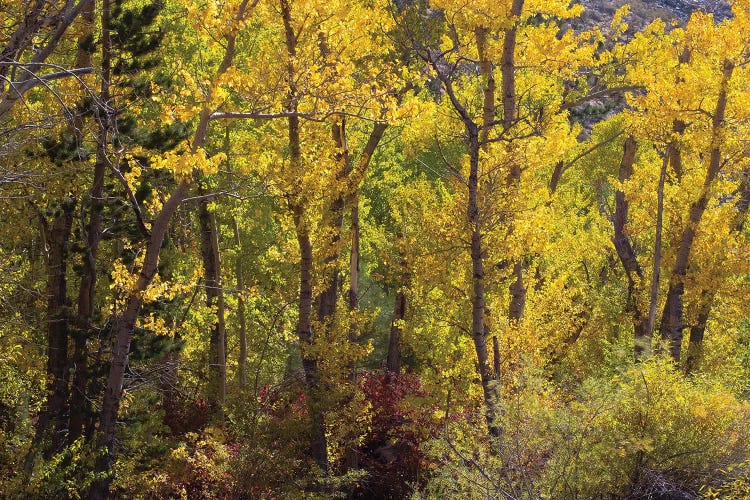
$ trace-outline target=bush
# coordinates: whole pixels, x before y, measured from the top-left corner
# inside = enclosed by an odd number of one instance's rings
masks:
[[[431,455],[439,464],[424,492],[429,496],[458,496],[468,498],[494,498],[507,494],[516,498],[672,498],[695,497],[699,491],[735,492],[747,487],[747,464],[740,464],[750,456],[747,444],[750,440],[750,405],[711,380],[686,377],[667,360],[656,358],[606,378],[590,378],[574,393],[564,392],[539,375],[521,375],[503,401],[503,435],[498,441],[477,447],[486,433],[482,423],[453,425],[440,440],[433,441]],[[734,471],[717,483],[719,470]]]

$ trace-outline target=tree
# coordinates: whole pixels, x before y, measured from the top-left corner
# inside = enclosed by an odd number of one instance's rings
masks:
[[[494,281],[495,265],[488,265],[490,249],[496,262],[514,262],[512,266],[508,320],[517,325],[525,310],[526,294],[523,272],[523,254],[534,253],[530,248],[514,247],[514,241],[528,240],[530,234],[520,235],[512,214],[525,208],[532,194],[523,192],[522,177],[534,178],[541,167],[553,165],[565,157],[576,141],[568,123],[563,89],[566,82],[576,81],[584,60],[588,62],[593,53],[588,34],[574,35],[569,32],[556,39],[559,29],[555,21],[533,23],[529,20],[540,13],[565,18],[576,16],[579,9],[568,9],[566,2],[547,4],[537,12],[519,0],[490,7],[481,3],[469,4],[435,3],[440,16],[423,13],[423,22],[443,24],[440,40],[432,31],[421,32],[406,23],[407,36],[438,82],[444,95],[442,101],[451,118],[445,126],[451,139],[460,137],[465,146],[465,155],[457,166],[444,158],[445,166],[456,179],[455,190],[464,194],[465,219],[459,224],[461,237],[471,255],[471,329],[483,390],[487,424],[491,434],[498,437],[501,428],[498,386],[487,346],[490,321],[486,312],[492,308],[487,297],[488,283]],[[542,46],[550,47],[559,59],[557,64],[535,52]],[[556,151],[545,150],[539,139],[553,136],[559,141]],[[501,96],[496,95],[496,75],[500,72]],[[531,148],[536,151],[533,159],[524,152]],[[438,128],[437,137],[445,136],[446,132]],[[516,43],[520,31],[524,44]],[[503,103],[499,110],[495,103],[499,100]],[[518,65],[528,68],[519,73]]]

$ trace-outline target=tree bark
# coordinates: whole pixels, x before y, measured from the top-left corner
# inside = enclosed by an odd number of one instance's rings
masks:
[[[114,344],[110,362],[110,367],[100,417],[98,447],[106,449],[106,453],[97,458],[95,468],[96,472],[103,474],[103,478],[93,483],[89,495],[89,499],[107,499],[109,485],[112,479],[111,472],[115,459],[115,430],[122,393],[125,371],[128,360],[131,342],[135,326],[143,301],[142,293],[152,281],[157,271],[159,252],[168,228],[169,221],[189,192],[190,184],[186,181],[182,181],[164,205],[152,226],[151,236],[147,246],[143,264],[136,285],[127,302],[125,308],[115,320],[114,329]]]
[[[728,84],[735,66],[729,61],[725,60],[720,88],[715,111],[712,117],[712,145],[706,177],[699,197],[691,206],[686,226],[683,230],[677,251],[676,259],[672,269],[666,301],[663,311],[660,328],[661,337],[668,342],[668,352],[675,362],[679,362],[680,358],[684,326],[683,319],[683,305],[684,283],[688,268],[695,236],[703,215],[708,205],[711,187],[722,167],[720,144],[727,102],[727,94]]]
[[[717,290],[703,289],[700,294],[700,298],[696,320],[695,324],[691,326],[689,338],[689,342],[685,367],[685,372],[689,374],[694,372],[700,364],[703,352],[703,342],[708,321],[716,299]],[[750,204],[750,180],[748,172],[743,172],[741,184],[737,194],[739,198],[735,203],[736,213],[733,221],[733,225],[730,231],[740,233],[743,231],[746,217]]]
[[[56,217],[51,228],[44,231],[49,234],[49,251],[47,265],[48,276],[47,281],[47,398],[40,414],[34,439],[26,461],[26,468],[33,466],[34,456],[41,445],[46,453],[57,451],[64,445],[65,420],[68,409],[68,343],[69,339],[67,303],[67,266],[69,241],[72,225],[75,199],[66,197],[61,204],[60,212]],[[50,443],[44,443],[49,437]]]
[[[322,328],[327,330],[336,312],[340,278],[339,257],[339,245],[343,229],[345,202],[348,193],[342,192],[336,194],[331,204],[329,216],[325,217],[328,221],[332,235],[330,248],[323,261],[323,266],[326,271],[327,278],[326,280],[327,286],[317,298],[317,319]],[[334,156],[340,165],[337,175],[337,180],[341,183],[347,183],[351,168],[346,133],[346,119],[341,117],[341,121],[332,125],[332,136],[337,149]]]
[[[478,180],[479,154],[480,150],[477,127],[473,124],[467,124],[468,142],[470,157],[470,173],[468,181],[468,197],[467,216],[471,230],[471,239],[470,250],[472,265],[472,336],[474,341],[486,410],[485,416],[490,436],[500,436],[500,424],[498,420],[498,403],[499,397],[497,384],[490,366],[486,340],[485,321],[486,298],[485,289],[484,252],[482,242],[482,229],[478,196]]]
[[[634,352],[636,359],[643,357],[650,351],[651,339],[648,333],[648,314],[642,311],[637,301],[637,288],[644,274],[626,231],[626,227],[628,223],[629,205],[625,193],[619,189],[615,194],[615,211],[613,223],[614,233],[612,241],[625,272],[628,280],[628,293],[627,308],[632,316],[634,328]],[[623,157],[619,166],[618,178],[621,183],[627,181],[632,175],[637,149],[637,143],[631,136],[625,140],[623,147]]]
[[[404,251],[400,250],[399,253],[401,270],[398,274],[398,283],[399,287],[396,293],[390,330],[389,343],[386,365],[386,370],[391,373],[399,374],[401,370],[401,341],[403,333],[403,323],[405,319],[408,298],[407,291],[409,285],[410,277],[406,255]],[[398,233],[399,244],[402,244],[403,236]]]
[[[325,424],[322,405],[320,398],[320,378],[317,361],[306,349],[313,344],[312,319],[313,295],[312,278],[313,250],[310,240],[309,232],[302,208],[294,205],[292,208],[300,254],[300,279],[297,333],[302,353],[302,360],[309,401],[308,405],[311,421],[311,454],[325,476],[328,472],[327,443],[325,433]]]
[[[505,30],[503,44],[501,65],[502,77],[503,129],[507,130],[514,124],[516,117],[516,110],[517,106],[516,97],[515,72],[515,53],[518,21],[522,13],[524,0],[512,0],[510,15],[512,16],[510,27]],[[516,176],[520,177],[520,170]],[[517,165],[513,167],[518,169]]]
[[[110,95],[111,65],[110,6],[109,0],[102,0],[102,76],[100,99],[105,106],[99,106],[96,111],[98,126],[96,158],[93,182],[88,194],[88,200],[90,209],[89,220],[86,230],[86,252],[83,263],[78,299],[77,324],[78,329],[75,336],[74,367],[74,376],[71,397],[71,408],[68,442],[70,445],[83,434],[84,428],[92,409],[87,393],[89,383],[88,346],[94,309],[95,288],[97,279],[96,262],[101,234],[104,178],[107,166],[107,148],[111,123],[111,116],[105,105],[111,108]],[[91,65],[91,56],[83,49],[79,49],[80,60],[76,62],[78,67]],[[94,3],[81,15],[88,23],[93,28]]]
[[[517,106],[515,75],[515,55],[518,21],[523,10],[524,0],[512,0],[510,16],[514,17],[510,26],[505,30],[503,44],[501,65],[502,77],[503,130],[508,131],[515,123]],[[519,324],[523,318],[526,302],[527,291],[524,281],[523,271],[524,267],[523,260],[519,259],[514,265],[513,272],[513,282],[509,288],[511,298],[508,311],[511,324]],[[516,162],[512,162],[508,178],[508,184],[516,190],[520,188],[521,172],[520,165]]]
[[[300,278],[297,333],[300,344],[308,398],[308,406],[311,422],[311,443],[310,448],[312,457],[320,468],[323,475],[327,476],[329,470],[324,416],[321,398],[320,376],[317,361],[306,349],[313,344],[312,320],[313,292],[312,280],[313,252],[308,224],[305,215],[305,210],[300,201],[298,192],[290,204],[295,226],[297,239],[300,252]],[[288,60],[287,68],[288,92],[285,106],[291,114],[288,118],[289,163],[293,173],[301,172],[302,164],[300,133],[300,121],[297,115],[298,95],[295,79],[294,59],[296,55],[297,36],[293,30],[290,0],[281,0],[280,3]]]
[[[651,286],[648,318],[644,333],[646,338],[650,339],[653,334],[656,316],[661,264],[662,256],[663,208],[664,210],[664,189],[667,171],[667,167],[669,162],[671,146],[668,146],[661,168],[657,189],[657,213],[655,237],[655,244]]]
[[[709,291],[703,290],[700,300],[696,322],[690,327],[689,343],[686,358],[685,369],[685,373],[689,374],[694,372],[700,364],[702,357],[702,346],[706,328],[716,295],[716,291]]]
[[[206,303],[208,308],[216,308],[216,315],[211,327],[209,349],[209,374],[207,395],[209,405],[212,410],[220,414],[224,405],[226,393],[226,369],[224,304],[221,274],[221,263],[218,242],[218,233],[215,215],[209,208],[209,201],[205,199],[199,203],[199,217],[201,236],[201,252],[205,281]]]
[[[359,201],[358,190],[352,194],[351,201],[351,245],[349,263],[350,284],[348,292],[348,306],[350,312],[355,313],[359,310],[359,284],[360,262],[360,228]],[[357,323],[353,321],[350,327],[349,338],[350,342],[356,342],[359,337]]]
[[[674,171],[676,177],[679,182],[682,179],[683,173],[682,153],[679,145],[672,142],[669,149],[668,154],[669,163]],[[672,132],[681,136],[687,128],[687,123],[680,119],[675,119],[672,124]],[[678,64],[687,64],[690,62],[692,54],[689,48],[685,46],[685,48],[678,58]],[[679,77],[677,83],[681,82]]]

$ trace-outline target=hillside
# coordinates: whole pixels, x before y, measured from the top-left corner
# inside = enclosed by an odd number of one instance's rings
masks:
[[[631,13],[627,20],[633,32],[639,30],[656,18],[669,19],[675,19],[681,22],[685,22],[692,12],[701,9],[714,14],[717,19],[723,19],[732,14],[729,5],[725,0],[659,0],[655,1],[633,0],[582,0],[586,10],[582,18],[588,25],[606,25],[616,10],[626,4],[631,4]]]

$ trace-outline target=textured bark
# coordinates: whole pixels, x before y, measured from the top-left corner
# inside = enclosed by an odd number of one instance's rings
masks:
[[[49,250],[47,265],[48,276],[47,281],[47,396],[45,403],[40,413],[35,436],[26,463],[27,470],[33,465],[34,455],[42,445],[46,455],[50,452],[58,451],[64,443],[64,436],[68,406],[68,361],[69,321],[66,309],[67,295],[67,269],[68,249],[73,217],[73,212],[76,201],[72,198],[65,198],[51,228],[47,230]],[[45,443],[48,437],[51,442]]]
[[[360,231],[359,198],[358,193],[356,190],[351,197],[351,245],[349,263],[350,284],[348,292],[348,305],[350,313],[359,311],[359,284],[360,262]],[[357,326],[354,322],[350,328],[349,339],[354,343],[359,337]]]
[[[554,194],[559,186],[559,183],[565,170],[565,163],[561,161],[555,165],[548,187],[550,194]]]
[[[499,437],[500,431],[500,424],[498,420],[498,403],[497,382],[490,366],[486,340],[485,321],[486,298],[485,293],[484,253],[482,239],[482,229],[478,196],[479,143],[477,127],[472,123],[467,123],[468,142],[470,157],[470,173],[468,181],[468,199],[467,216],[471,230],[471,239],[470,250],[472,265],[472,337],[474,342],[486,411],[485,417],[490,435]]]
[[[305,217],[305,210],[298,200],[299,194],[290,204],[295,226],[300,255],[299,271],[300,275],[297,333],[300,345],[308,399],[308,407],[311,423],[311,442],[310,449],[312,457],[320,468],[324,476],[328,475],[329,468],[327,452],[327,441],[325,433],[325,423],[321,398],[320,376],[316,359],[310,355],[307,349],[313,342],[312,320],[313,294],[312,280],[313,252],[308,224]],[[287,120],[288,128],[289,158],[290,167],[293,172],[301,172],[302,164],[300,133],[300,120],[296,114],[298,98],[295,80],[296,75],[293,62],[296,55],[297,34],[294,32],[290,0],[281,0],[280,4],[288,59],[287,74],[289,87],[285,106],[290,115]]]
[[[672,148],[668,146],[662,165],[657,190],[657,213],[655,239],[655,244],[649,307],[649,312],[644,334],[647,339],[651,338],[653,334],[656,316],[661,264],[662,256],[663,208],[664,210],[664,188],[669,160],[670,156],[669,153]]]
[[[669,146],[668,155],[669,163],[673,170],[678,181],[682,179],[683,171],[682,152],[679,144],[674,142]],[[680,119],[673,120],[672,131],[680,136],[682,135],[687,127],[687,123]],[[685,64],[689,63],[692,55],[690,50],[687,46],[680,55],[677,61],[681,64]],[[679,77],[677,83],[681,83]]]
[[[728,60],[724,62],[722,80],[715,110],[712,117],[712,148],[710,152],[708,169],[699,198],[691,206],[687,223],[682,233],[677,251],[677,255],[671,274],[667,296],[661,319],[660,332],[662,336],[668,343],[668,352],[675,362],[679,362],[681,353],[684,324],[683,298],[684,290],[684,282],[688,269],[694,241],[699,224],[708,205],[711,187],[722,167],[720,144],[727,102],[727,90],[729,81],[733,73],[734,65]]]
[[[669,148],[668,153],[669,163],[673,170],[678,181],[682,179],[683,171],[682,153],[678,144],[672,143]],[[687,124],[681,120],[675,120],[673,123],[673,132],[681,135],[685,131]]]
[[[640,309],[636,295],[637,280],[643,279],[644,274],[626,231],[626,227],[628,223],[629,203],[623,191],[619,190],[615,194],[615,211],[613,219],[614,233],[612,240],[618,256],[627,276],[628,282],[628,295],[627,308],[632,317],[634,328],[634,352],[637,359],[647,354],[650,348],[651,340],[648,334],[648,314]],[[637,143],[631,136],[625,140],[623,147],[623,157],[620,163],[618,177],[621,183],[627,180],[632,176],[637,149]]]
[[[182,181],[164,205],[152,226],[151,236],[149,241],[141,270],[134,290],[127,302],[125,308],[115,320],[114,329],[114,344],[110,360],[110,367],[100,417],[98,447],[106,449],[106,454],[101,455],[96,462],[96,472],[106,474],[105,477],[93,483],[88,496],[93,499],[104,499],[108,497],[108,488],[112,478],[110,473],[115,460],[115,430],[118,412],[121,401],[125,370],[128,362],[130,347],[136,321],[142,306],[142,293],[152,281],[157,271],[159,252],[168,228],[169,221],[178,207],[188,194],[190,186],[187,181]]]
[[[693,372],[699,367],[703,352],[703,342],[708,321],[715,303],[718,290],[701,289],[696,320],[690,329],[689,342],[685,366],[685,372],[689,374]],[[750,176],[749,172],[743,172],[741,184],[737,194],[738,198],[735,204],[736,212],[731,231],[739,233],[743,231],[747,214],[750,207]]]
[[[524,269],[523,262],[520,260],[514,263],[513,275],[514,279],[509,288],[511,300],[509,304],[509,317],[511,321],[517,324],[523,319],[527,293],[527,289],[524,283]]]
[[[405,290],[399,289],[396,294],[390,330],[389,343],[386,366],[387,371],[395,374],[399,374],[401,370],[401,355],[400,344],[403,332],[402,323],[404,321],[407,304],[407,298]]]
[[[500,349],[498,336],[494,335],[492,339],[493,343],[493,363],[495,379],[499,381],[501,380],[501,368]]]
[[[292,208],[300,254],[300,283],[299,292],[297,334],[302,352],[302,360],[309,402],[308,408],[311,420],[311,453],[314,459],[324,474],[328,473],[327,443],[325,433],[325,424],[320,397],[320,380],[317,360],[308,353],[306,348],[313,344],[312,320],[313,296],[312,281],[313,253],[309,232],[302,208],[294,205]]]
[[[517,23],[523,9],[524,0],[512,0],[510,15],[514,18],[510,27],[505,30],[503,43],[501,67],[502,77],[503,128],[506,130],[512,126],[516,118],[516,110],[517,106],[516,99],[515,70],[515,53],[517,33]],[[520,167],[516,166],[514,168],[518,169]],[[520,177],[520,170],[518,174]]]
[[[695,371],[699,365],[702,359],[703,343],[706,327],[716,295],[716,291],[704,291],[701,295],[698,312],[695,324],[691,326],[685,366],[685,372],[689,374]]]
[[[209,372],[207,393],[209,406],[216,412],[221,412],[225,401],[226,390],[225,324],[223,295],[221,273],[221,263],[218,242],[218,232],[214,213],[209,210],[207,199],[200,201],[199,210],[199,218],[201,237],[201,252],[205,281],[206,306],[210,308],[216,308],[216,315],[211,328],[209,346]]]
[[[93,183],[88,193],[89,219],[86,229],[86,252],[83,261],[78,299],[77,324],[78,329],[75,335],[75,349],[73,357],[74,375],[70,403],[70,418],[68,440],[69,445],[83,435],[85,424],[91,413],[91,405],[87,393],[89,382],[88,343],[91,332],[91,322],[95,307],[94,300],[97,276],[96,261],[101,234],[104,178],[107,166],[107,148],[111,123],[109,112],[102,106],[95,111],[98,122],[97,144]],[[111,108],[110,97],[111,63],[110,14],[110,0],[102,0],[102,80],[100,94],[100,101]],[[81,42],[92,31],[94,22],[94,4],[93,3],[81,14],[87,28]],[[76,67],[83,67],[91,65],[91,55],[83,49],[79,49]]]
[[[475,36],[477,48],[479,56],[479,66],[484,85],[483,92],[482,126],[479,132],[479,139],[480,145],[486,145],[490,130],[495,119],[496,110],[495,101],[496,84],[494,76],[494,68],[492,62],[489,58],[487,52],[487,39],[488,29],[481,27],[475,29]]]
[[[482,125],[479,130],[478,141],[478,147],[486,151],[489,147],[489,132],[495,123],[496,109],[496,84],[494,76],[494,67],[488,56],[487,37],[488,32],[486,28],[480,27],[475,30],[475,37],[479,59],[480,74],[484,81],[483,96]],[[483,326],[484,348],[491,332],[487,320],[488,313],[485,300],[485,308],[482,320]],[[500,356],[497,335],[493,335],[493,359],[496,366],[499,361]],[[490,434],[499,434],[496,421],[498,416],[495,414],[489,426]],[[505,86],[509,84],[504,67],[503,72],[503,91],[507,90]],[[512,40],[513,46],[504,55],[510,53],[511,65],[514,51],[515,40]],[[495,366],[494,379],[499,380],[499,370]],[[510,123],[504,117],[504,128],[510,128]],[[510,106],[515,110],[515,95]],[[497,393],[492,401],[497,402]],[[514,83],[510,82],[511,87],[515,87]],[[474,243],[472,238],[472,249]],[[512,80],[515,75],[511,75]],[[504,105],[509,103],[504,101]]]
[[[512,127],[516,119],[517,103],[515,77],[515,55],[518,20],[523,10],[524,0],[512,0],[510,15],[514,17],[511,26],[505,30],[504,35],[501,64],[502,78],[503,128],[505,132]],[[513,281],[509,287],[510,299],[508,312],[511,323],[519,324],[523,317],[526,301],[527,291],[524,281],[523,272],[524,264],[520,258],[513,266]],[[508,176],[508,184],[515,190],[520,189],[521,169],[518,163],[512,162]],[[512,224],[509,230],[512,231]]]

